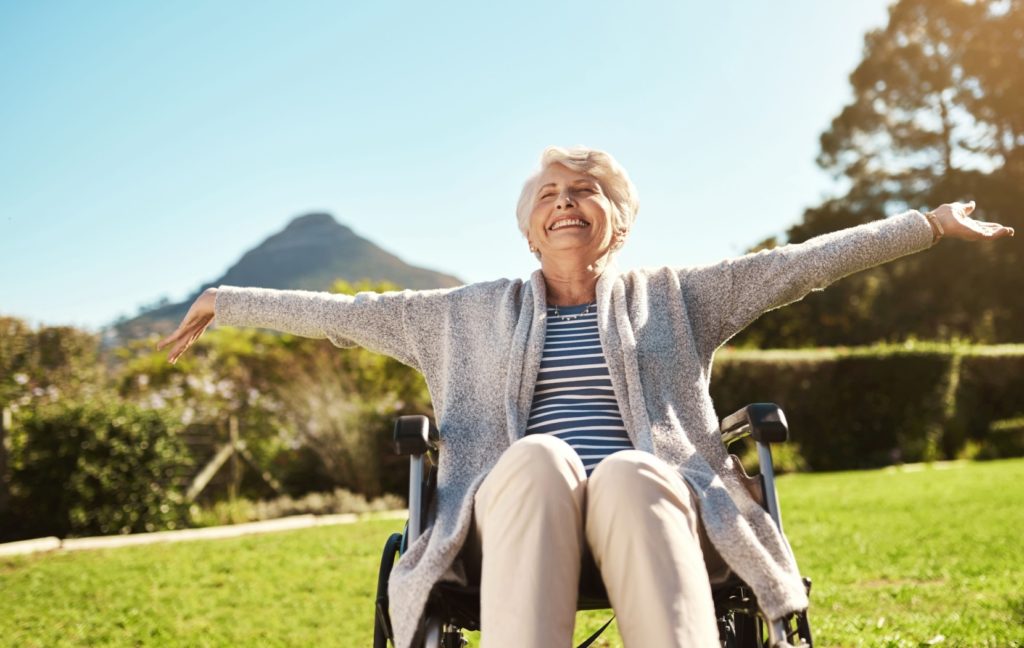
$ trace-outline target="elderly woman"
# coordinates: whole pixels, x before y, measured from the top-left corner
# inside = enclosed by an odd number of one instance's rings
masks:
[[[390,580],[391,615],[399,648],[411,646],[431,587],[440,580],[480,576],[482,639],[484,646],[565,646],[571,644],[581,564],[590,553],[604,582],[627,647],[712,646],[718,643],[709,579],[725,564],[752,587],[765,614],[774,619],[808,606],[794,559],[785,541],[746,488],[743,473],[723,447],[708,387],[715,350],[765,311],[790,303],[848,274],[930,247],[945,236],[977,241],[1013,235],[1012,229],[967,218],[975,204],[947,204],[925,214],[913,210],[865,225],[706,266],[616,271],[609,261],[628,237],[639,207],[636,192],[624,169],[607,152],[550,147],[542,154],[540,170],[525,183],[517,208],[518,225],[542,267],[527,281],[504,279],[449,289],[344,295],[302,291],[228,287],[210,288],[197,299],[176,331],[159,343],[173,363],[211,324],[264,327],[330,341],[340,347],[359,345],[397,358],[425,374],[442,434],[435,521],[398,561]]]

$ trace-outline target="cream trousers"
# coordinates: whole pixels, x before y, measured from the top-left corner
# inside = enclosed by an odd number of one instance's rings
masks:
[[[524,647],[571,647],[585,541],[603,580],[626,648],[714,647],[719,645],[708,572],[722,567],[721,560],[704,537],[692,494],[680,475],[652,454],[636,450],[621,451],[602,460],[588,480],[581,460],[566,442],[545,434],[525,436],[506,450],[480,487],[474,501],[474,524],[464,552],[468,572],[481,583],[481,648]]]

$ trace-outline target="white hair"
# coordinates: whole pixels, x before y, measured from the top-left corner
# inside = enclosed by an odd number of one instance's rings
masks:
[[[589,175],[598,182],[611,203],[612,226],[616,230],[625,233],[629,231],[635,221],[639,207],[636,189],[625,170],[609,153],[581,146],[566,148],[555,146],[546,147],[541,156],[539,169],[525,181],[516,209],[518,226],[524,236],[528,236],[530,215],[532,213],[537,182],[548,167],[553,164],[561,164],[572,170]]]

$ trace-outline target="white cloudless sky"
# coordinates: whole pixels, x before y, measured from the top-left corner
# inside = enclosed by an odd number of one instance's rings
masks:
[[[473,281],[528,275],[537,266],[515,226],[514,209],[520,187],[547,144],[582,145],[608,150],[625,166],[640,191],[640,216],[618,263],[622,266],[689,265],[730,257],[797,222],[805,209],[836,190],[833,181],[814,164],[820,134],[851,96],[847,78],[861,58],[865,32],[886,24],[888,0],[664,2],[369,3],[221,1],[214,3],[60,2],[0,3],[0,314],[24,317],[34,324],[71,324],[95,329],[165,295],[175,301],[220,275],[244,253],[303,213],[323,210],[404,260]]]

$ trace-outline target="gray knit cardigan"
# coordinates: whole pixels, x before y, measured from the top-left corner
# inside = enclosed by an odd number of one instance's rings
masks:
[[[729,566],[752,587],[765,613],[774,619],[808,604],[790,548],[750,493],[741,471],[720,442],[719,423],[708,389],[715,350],[765,311],[790,303],[846,275],[930,247],[933,238],[927,220],[916,210],[899,215],[788,245],[701,267],[640,269],[621,273],[609,267],[596,284],[599,330],[619,408],[633,445],[675,465],[697,495],[701,517],[709,538]],[[424,373],[442,433],[435,521],[398,561],[390,578],[391,615],[398,648],[410,648],[431,587],[442,578],[461,578],[455,561],[470,528],[473,497],[483,478],[509,445],[524,435],[545,337],[545,282],[539,269],[528,282],[506,279],[448,289],[359,294],[353,297],[309,291],[219,287],[214,316],[218,325],[263,327],[314,338],[325,338],[341,348],[356,345],[394,357]]]

